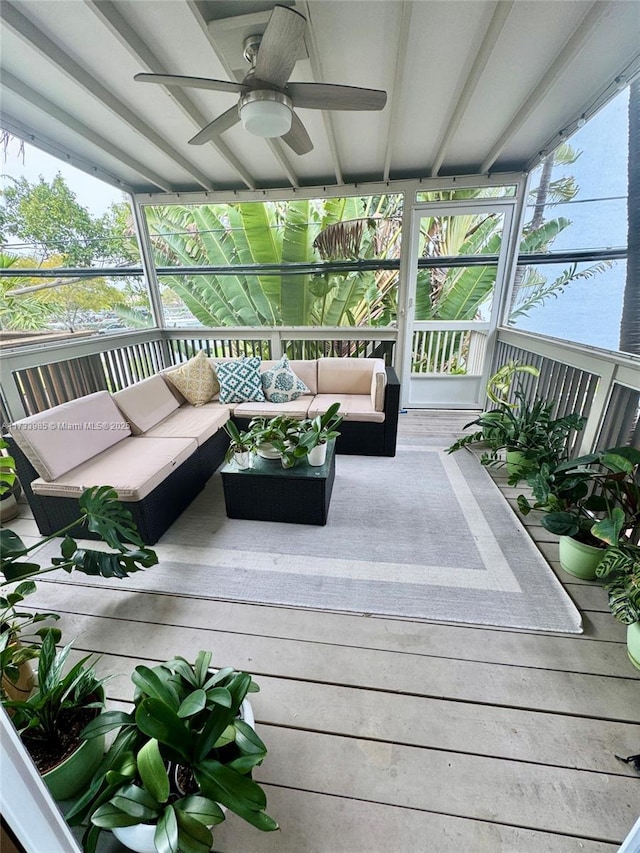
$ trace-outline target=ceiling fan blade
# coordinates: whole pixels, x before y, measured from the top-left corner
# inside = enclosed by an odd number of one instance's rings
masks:
[[[134,80],[138,82],[144,82],[160,84],[168,86],[173,86],[197,88],[234,93],[241,93],[243,90],[242,84],[236,82],[216,80],[215,79],[166,74],[144,73],[139,73],[134,76]]]
[[[192,138],[188,141],[190,145],[202,145],[230,128],[240,121],[237,104],[235,105],[207,125]]]
[[[299,117],[293,111],[292,118],[292,125],[290,131],[280,138],[297,154],[302,155],[308,153],[313,150],[314,146],[309,136],[307,131]]]
[[[289,78],[298,57],[300,45],[303,38],[307,20],[299,13],[288,7],[276,5],[273,10],[266,28],[261,40],[256,59],[255,70],[255,77],[278,87],[284,86]]]
[[[318,83],[291,83],[285,88],[285,92],[292,100],[295,107],[316,109],[361,111],[368,110],[382,110],[386,104],[387,94],[384,90],[369,89],[349,86]]]

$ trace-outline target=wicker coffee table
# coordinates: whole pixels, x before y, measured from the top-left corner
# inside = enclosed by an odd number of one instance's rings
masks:
[[[319,525],[326,524],[335,475],[335,442],[331,440],[328,445],[326,463],[322,466],[314,467],[301,460],[289,469],[283,469],[280,460],[268,460],[254,455],[252,469],[240,470],[233,461],[221,467],[221,473],[227,516],[231,518]]]

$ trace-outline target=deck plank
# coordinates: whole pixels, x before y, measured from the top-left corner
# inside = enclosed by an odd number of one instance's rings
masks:
[[[640,737],[640,726],[585,718],[435,699],[317,683],[280,677],[256,676],[261,692],[251,697],[257,719],[260,723],[387,742],[395,740],[410,745],[484,756],[634,777],[634,769],[616,759],[616,754],[624,756],[632,753]],[[106,685],[110,702],[126,708],[133,699],[133,686],[127,674],[139,663],[154,664],[148,659],[133,661],[122,656],[106,655],[101,658],[100,671],[102,675],[119,674]],[[73,657],[81,657],[78,649]]]
[[[266,789],[270,811],[280,820],[282,828],[278,833],[258,833],[238,819],[230,819],[215,830],[215,850],[219,853],[281,853],[285,849],[301,853],[403,853],[407,851],[438,853],[562,853],[615,853],[617,846],[505,826],[499,824],[465,819],[376,803],[304,792],[268,785]]]
[[[280,638],[234,634],[163,624],[135,623],[123,620],[68,614],[61,625],[70,636],[76,636],[76,649],[98,648],[106,653],[125,656],[134,649],[136,656],[161,660],[180,654],[193,658],[205,639],[218,660],[233,661],[237,668],[246,669],[258,676],[267,675],[401,693],[485,704],[630,722],[640,722],[640,679],[629,663],[629,677],[616,677],[535,669],[513,665],[491,664],[464,660],[333,645],[319,642],[307,643]]]
[[[635,674],[624,653],[625,631],[620,632],[618,641],[605,648],[580,636],[535,634],[513,631],[406,621],[320,611],[288,610],[282,607],[171,597],[171,622],[174,626],[210,628],[220,622],[234,621],[236,632],[312,642],[334,642],[338,645],[446,657],[455,657],[490,663],[517,664],[537,668],[629,677]],[[131,595],[124,581],[121,587],[99,591],[109,612],[117,610],[118,618],[140,622],[155,622],[160,611],[164,616],[165,596],[145,593]],[[30,606],[89,615],[95,612],[96,592],[93,588],[70,584],[48,583],[46,589],[30,598]]]
[[[640,786],[626,778],[541,765],[532,765],[495,759],[322,734],[263,725],[260,731],[271,751],[268,762],[256,770],[256,778],[261,781],[319,792],[520,827],[585,837],[610,843],[620,843],[623,839],[623,829],[640,807]]]

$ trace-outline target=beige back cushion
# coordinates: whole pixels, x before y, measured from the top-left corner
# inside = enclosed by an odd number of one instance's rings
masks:
[[[107,391],[100,391],[63,404],[11,424],[8,429],[18,445],[43,479],[51,481],[131,435],[129,425]]]
[[[113,394],[113,399],[129,423],[133,434],[140,435],[153,427],[179,407],[178,401],[172,394],[161,376],[155,375]]]
[[[372,386],[374,374],[379,364],[384,362],[378,359],[354,358],[335,358],[328,357],[318,359],[318,394],[355,394],[370,395],[372,391]]]
[[[376,412],[384,412],[385,394],[387,379],[385,364],[382,359],[375,359],[375,364],[371,392],[371,402]]]
[[[290,360],[289,365],[298,378],[306,384],[309,389],[310,393],[314,395],[318,393],[317,359],[311,360]]]

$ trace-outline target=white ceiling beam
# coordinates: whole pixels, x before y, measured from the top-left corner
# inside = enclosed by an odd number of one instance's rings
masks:
[[[630,84],[636,76],[640,76],[640,52],[615,76],[608,85],[591,100],[587,106],[581,105],[577,111],[565,122],[563,127],[557,130],[555,134],[545,142],[540,150],[525,164],[524,171],[530,172],[537,166],[546,154],[552,151],[559,145],[564,142],[587,121],[591,119],[597,112],[619,93],[620,88]]]
[[[393,84],[390,96],[390,104],[387,141],[383,170],[383,180],[388,181],[390,177],[391,162],[399,128],[399,117],[407,64],[408,48],[414,4],[413,0],[403,0],[402,4],[400,30],[396,51],[396,66]]]
[[[3,87],[13,92],[23,99],[66,126],[79,136],[130,168],[135,172],[161,189],[167,192],[174,192],[172,186],[150,169],[129,156],[126,152],[108,142],[101,136],[93,131],[74,117],[53,103],[8,71],[2,70],[1,75]],[[118,180],[111,176],[111,182]]]
[[[243,78],[242,75],[235,73],[223,55],[217,50],[215,42],[211,35],[208,23],[204,15],[200,4],[195,0],[187,0],[187,6],[204,34],[223,67],[229,79],[241,82]],[[283,144],[274,139],[265,139],[274,156],[278,162],[291,186],[295,188],[299,188],[299,180],[284,152]]]
[[[487,66],[496,44],[514,4],[514,0],[498,0],[495,5],[493,13],[484,37],[447,125],[439,143],[435,157],[431,168],[430,177],[437,177],[444,161],[450,144],[462,120],[474,93]]]
[[[128,23],[110,0],[85,0],[86,5],[95,13],[98,18],[131,54],[137,60],[151,73],[167,73],[167,70],[140,36]],[[222,157],[237,173],[249,189],[256,189],[255,179],[225,143],[217,137],[210,142]],[[170,91],[170,95],[200,130],[212,120],[202,114],[186,92],[174,86]]]
[[[488,172],[509,142],[544,100],[548,93],[560,78],[564,72],[585,47],[591,35],[596,29],[604,15],[608,13],[613,4],[610,0],[596,0],[589,9],[578,27],[535,87],[524,100],[523,105],[517,112],[488,153],[479,170],[482,173]]]
[[[157,133],[99,82],[81,65],[70,57],[68,53],[41,31],[13,5],[7,0],[0,4],[0,16],[4,24],[39,52],[53,65],[100,102],[107,108],[180,166],[202,187],[207,190],[214,190],[211,182],[205,175],[165,141],[163,137]]]
[[[305,34],[305,42],[308,52],[314,81],[321,83],[325,81],[314,31],[311,19],[309,0],[299,0],[299,4],[303,13],[307,20],[307,28]],[[345,184],[339,156],[331,112],[323,110],[321,114],[327,136],[335,173],[337,184]]]

